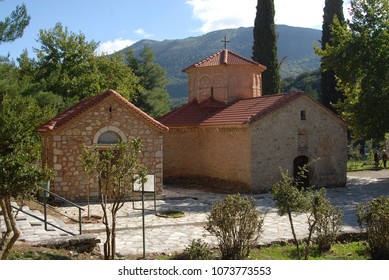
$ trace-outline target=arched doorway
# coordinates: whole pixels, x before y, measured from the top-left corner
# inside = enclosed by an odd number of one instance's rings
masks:
[[[294,159],[293,166],[293,176],[296,182],[299,182],[298,188],[304,187],[305,188],[309,186],[309,175],[308,166],[306,166],[308,163],[308,157],[306,156],[299,156]],[[305,165],[306,169],[304,171],[304,167]]]

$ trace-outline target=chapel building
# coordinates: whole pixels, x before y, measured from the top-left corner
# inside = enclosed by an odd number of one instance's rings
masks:
[[[43,140],[42,155],[42,163],[55,170],[55,176],[50,185],[50,191],[68,199],[77,200],[84,200],[88,198],[97,199],[100,195],[97,178],[89,178],[82,168],[81,156],[83,155],[85,146],[89,147],[93,145],[100,149],[106,149],[110,146],[122,142],[127,142],[133,139],[140,139],[142,144],[141,162],[147,167],[148,173],[154,177],[154,191],[158,194],[163,193],[163,134],[169,129],[151,117],[112,89],[83,100],[38,127],[38,131],[41,135]]]
[[[262,73],[266,70],[265,66],[225,49],[183,70],[188,76],[188,103],[181,107],[159,118],[158,121],[170,129],[164,134],[163,149],[163,166],[164,180],[169,183],[182,182],[196,183],[232,191],[255,193],[268,191],[281,178],[280,169],[288,171],[291,176],[295,176],[301,166],[310,162],[308,176],[304,184],[314,184],[320,186],[344,186],[346,182],[347,138],[347,124],[336,115],[303,92],[282,93],[269,95],[262,95]]]

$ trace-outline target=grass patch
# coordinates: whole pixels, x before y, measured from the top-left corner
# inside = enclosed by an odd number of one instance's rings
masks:
[[[350,242],[348,243],[338,243],[334,244],[329,252],[325,253],[320,253],[317,248],[317,246],[313,246],[309,257],[310,260],[366,260],[370,259],[368,254],[366,245],[364,245],[364,242]],[[251,259],[262,260],[297,260],[297,254],[295,246],[291,244],[287,245],[278,245],[264,246],[257,249],[253,250],[250,256]]]
[[[379,170],[384,169],[382,161],[381,160],[377,168],[375,165],[374,161],[368,160],[348,160],[347,163],[347,171],[355,171],[374,170]]]
[[[184,216],[185,215],[184,212],[180,211],[176,211],[172,210],[173,211],[165,211],[156,213],[157,216],[167,218],[179,218]]]
[[[62,249],[54,249],[39,247],[33,247],[26,245],[15,245],[13,251],[10,256],[10,259],[15,260],[96,260],[101,259],[101,255],[97,252],[87,253],[76,253],[78,252]],[[317,247],[313,246],[309,259],[312,260],[370,260],[366,245],[362,240],[357,242],[339,243],[334,244],[330,252],[322,254],[318,252]],[[249,259],[256,260],[297,260],[297,256],[295,246],[291,244],[283,245],[274,244],[269,246],[262,246],[251,251]],[[164,254],[147,256],[147,259],[169,260],[186,259],[186,254],[182,253],[178,253],[176,254],[168,255]],[[135,256],[130,255],[120,258],[130,260],[139,259]],[[214,255],[217,256],[216,250]]]

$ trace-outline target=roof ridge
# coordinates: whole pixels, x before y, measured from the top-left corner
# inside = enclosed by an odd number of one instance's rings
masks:
[[[234,52],[224,49],[213,54],[189,66],[182,70],[182,72],[186,72],[188,70],[192,68],[196,68],[206,66],[228,65],[231,64],[231,65],[236,64],[236,65],[240,64],[245,65],[245,64],[250,65],[254,65],[259,67],[263,69],[263,72],[267,67],[257,62],[244,57]]]
[[[146,120],[152,125],[161,131],[168,130],[166,126],[156,120],[138,108],[114,90],[110,89],[94,96],[92,96],[84,99],[65,110],[46,122],[40,125],[37,129],[38,132],[44,132],[51,131],[57,128],[59,128],[65,125],[72,120],[76,118],[100,102],[111,96],[112,96],[129,108],[135,113]]]

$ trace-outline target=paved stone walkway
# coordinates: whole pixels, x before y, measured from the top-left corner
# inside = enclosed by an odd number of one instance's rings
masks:
[[[204,230],[207,215],[217,198],[223,198],[226,194],[208,192],[200,187],[195,188],[172,186],[165,186],[165,199],[157,201],[157,213],[169,210],[183,211],[186,216],[179,218],[166,218],[155,215],[154,211],[149,210],[145,211],[146,239],[146,253],[170,253],[183,250],[194,239],[200,238],[211,244],[216,244],[216,239]],[[389,170],[349,173],[347,187],[328,189],[327,193],[333,204],[341,207],[344,211],[343,232],[359,231],[356,216],[356,207],[359,203],[369,201],[373,198],[382,195],[389,195]],[[134,254],[143,254],[142,211],[133,209],[132,202],[127,202],[117,215],[117,251],[119,255]],[[292,240],[292,235],[287,217],[280,217],[270,194],[259,194],[253,196],[257,202],[257,208],[265,214],[264,231],[260,239],[263,243],[280,240]],[[83,232],[97,234],[103,243],[105,239],[104,227],[102,223],[83,224]],[[299,237],[305,237],[307,232],[306,215],[295,216],[295,228]],[[77,217],[78,211],[71,207],[59,207],[61,211],[66,215]],[[102,216],[101,206],[94,203],[91,207],[92,215]],[[153,209],[153,203],[146,201],[146,208]],[[22,232],[26,241],[30,240],[27,232]],[[73,226],[73,230],[77,233],[77,224],[67,226]],[[141,207],[139,203],[135,207]]]

